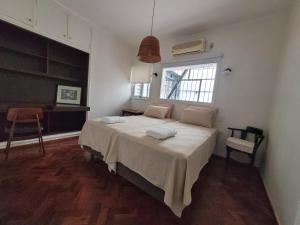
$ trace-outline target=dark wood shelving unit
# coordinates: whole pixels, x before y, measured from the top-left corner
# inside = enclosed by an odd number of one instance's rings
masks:
[[[33,71],[17,69],[13,68],[4,67],[0,67],[0,70],[4,70],[8,71],[15,72],[23,74],[26,74],[30,76],[37,76],[42,77],[48,79],[55,79],[59,80],[68,81],[79,83],[83,82],[82,81],[82,80],[74,78],[70,78],[56,75],[52,75],[50,76],[46,73]]]
[[[47,57],[45,56],[38,55],[36,54],[23,51],[21,51],[17,49],[11,48],[13,47],[0,46],[0,50],[15,52],[15,53],[22,54],[34,57],[45,59],[47,59]]]
[[[0,70],[4,70],[13,72],[17,72],[17,73],[30,75],[43,77],[45,78],[47,77],[46,73],[34,71],[25,70],[14,68],[10,68],[5,66],[1,66],[0,69]]]
[[[86,111],[90,111],[87,105],[87,86],[88,76],[89,54],[57,42],[2,21],[0,19],[0,120],[0,141],[7,139],[3,132],[3,128],[6,123],[6,117],[7,107],[30,106],[40,106],[44,108],[45,114],[44,126],[45,128],[45,134],[55,134],[63,132],[68,132],[80,130],[86,118]],[[78,106],[56,105],[56,93],[58,85],[74,86],[82,88],[81,104]]]
[[[49,61],[56,63],[62,64],[68,66],[77,68],[82,70],[86,70],[88,68],[81,67],[83,66],[76,65],[69,63],[54,59],[49,59]]]
[[[57,75],[54,75],[50,76],[46,76],[46,78],[51,79],[56,79],[60,80],[69,81],[77,83],[82,83],[82,80],[80,79],[74,78],[70,78]]]

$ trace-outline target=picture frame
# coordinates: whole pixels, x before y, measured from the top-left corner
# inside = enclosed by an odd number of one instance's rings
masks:
[[[81,87],[69,86],[62,85],[58,85],[57,88],[57,94],[56,103],[68,104],[79,105],[80,105],[81,99]]]

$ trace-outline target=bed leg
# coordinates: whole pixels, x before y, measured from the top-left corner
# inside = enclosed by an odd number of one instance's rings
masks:
[[[84,158],[87,159],[85,160],[89,162],[93,160],[93,157],[91,153],[87,151],[84,151]]]

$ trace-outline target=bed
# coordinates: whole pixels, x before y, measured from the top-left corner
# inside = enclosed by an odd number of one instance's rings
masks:
[[[107,124],[102,122],[100,118],[98,119],[88,120],[84,125],[82,129],[81,134],[79,138],[79,144],[83,146],[83,145],[88,146],[92,149],[96,151],[101,153],[105,162],[106,162],[107,157],[110,150],[113,146],[119,134],[133,130],[143,127],[145,128],[157,125],[162,125],[169,122],[174,121],[170,119],[159,119],[143,116],[131,116],[126,118],[126,122],[124,123]]]
[[[205,166],[213,152],[216,140],[216,129],[187,124],[168,119],[155,119],[143,116],[128,117],[127,123],[110,125],[104,124],[99,121],[88,121],[85,126],[78,142],[87,150],[94,153],[99,153],[110,169],[124,177],[155,197],[162,201],[179,217],[181,216],[183,209],[191,203],[191,190],[193,185],[198,178],[201,169]],[[147,129],[160,126],[168,127],[177,131],[177,136],[164,140],[158,140],[145,135]]]

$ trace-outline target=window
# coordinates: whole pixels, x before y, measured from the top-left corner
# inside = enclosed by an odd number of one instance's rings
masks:
[[[213,99],[214,90],[216,74],[217,70],[217,63],[211,63],[207,64],[191,65],[187,66],[173,67],[164,68],[163,70],[161,86],[160,99],[166,99],[184,101],[188,101],[206,103],[212,103]]]
[[[150,83],[135,83],[137,84],[133,84],[133,89],[132,94],[133,92],[133,97],[144,98],[148,98],[150,93]]]

